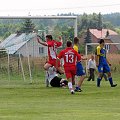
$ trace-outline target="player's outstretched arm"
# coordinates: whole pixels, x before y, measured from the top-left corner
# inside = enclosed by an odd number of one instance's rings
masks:
[[[81,56],[81,60],[87,60],[89,58]]]
[[[46,42],[43,42],[40,36],[37,36],[37,39],[38,43],[39,43],[45,46],[48,46]]]

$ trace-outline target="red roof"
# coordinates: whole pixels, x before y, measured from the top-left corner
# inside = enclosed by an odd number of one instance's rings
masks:
[[[109,33],[109,35],[118,35],[116,32],[109,29],[104,29],[100,30],[96,29],[89,29],[89,30],[91,33],[92,34],[97,38],[105,38],[106,36],[107,30]]]

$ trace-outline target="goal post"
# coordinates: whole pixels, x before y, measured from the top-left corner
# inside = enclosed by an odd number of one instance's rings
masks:
[[[13,50],[12,53],[8,54],[7,59],[8,57],[7,65],[8,63],[8,74],[9,80],[13,80],[18,79],[17,82],[22,79],[24,82],[28,82],[28,78],[30,83],[35,82],[39,82],[37,81],[41,78],[43,78],[44,72],[43,70],[41,71],[41,67],[43,69],[43,65],[45,62],[47,57],[47,53],[45,49],[43,49],[43,47],[37,45],[36,41],[33,38],[33,42],[28,42],[31,44],[27,44],[27,43],[21,47],[25,46],[24,47],[24,53],[28,55],[24,56],[21,52],[23,51],[19,48],[19,50],[18,51],[14,53],[13,51],[15,51],[18,46],[20,42],[22,43],[24,41],[22,41],[23,37],[22,36],[18,39],[22,40],[19,42],[18,41],[15,43],[15,47],[10,49]],[[74,32],[74,37],[77,37],[77,16],[0,16],[0,19],[33,19],[69,19],[74,20],[74,24],[72,21]],[[44,56],[40,54],[44,54],[42,52],[46,53],[44,55]],[[30,49],[30,47],[33,47],[33,49]],[[25,43],[25,40],[27,41],[27,38],[24,40]],[[35,51],[36,52],[37,50],[37,55],[36,55]],[[41,55],[37,56],[39,52],[39,54]],[[12,49],[16,49],[14,50]],[[40,74],[40,70],[41,72]],[[18,76],[19,74],[19,78]],[[15,42],[15,39],[14,40]],[[30,45],[32,46],[29,46]],[[40,49],[37,49],[38,48]]]
[[[118,66],[116,65],[112,66],[116,68],[117,67],[119,69],[118,67],[120,64],[120,43],[105,43],[105,48],[107,52],[107,55],[108,57],[113,59],[113,61],[111,61],[114,65],[114,61],[116,61],[116,64],[118,64]],[[90,58],[90,55],[93,54],[95,55],[95,51],[96,47],[100,44],[98,43],[86,43],[85,48],[85,53],[86,57]],[[85,66],[86,73],[88,76],[88,68],[87,70],[88,61],[86,61]],[[88,46],[90,46],[94,49],[90,52],[90,50],[88,53]],[[116,59],[117,58],[119,59]]]

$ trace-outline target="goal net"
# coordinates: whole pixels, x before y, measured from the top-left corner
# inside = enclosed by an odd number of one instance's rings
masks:
[[[77,36],[77,16],[6,16],[0,17],[1,21],[5,22],[15,27],[15,31],[10,29],[11,33],[11,34],[0,43],[0,48],[5,48],[5,50],[0,49],[0,54],[1,52],[0,58],[0,85],[2,85],[1,83],[6,84],[7,86],[6,82],[10,84],[15,84],[17,85],[22,84],[27,82],[31,83],[36,82],[34,83],[44,82],[45,76],[45,72],[43,68],[48,56],[47,49],[48,48],[39,44],[38,44],[36,36],[39,35],[44,39],[45,35],[48,34],[52,33],[53,38],[57,40],[56,37],[57,39],[60,35],[66,40],[71,34],[71,38],[75,36]],[[18,23],[23,23],[23,19],[31,19],[32,21],[33,27],[35,24],[35,29],[30,32],[31,33],[27,32],[19,31],[19,29],[16,29],[15,25]],[[62,26],[58,26],[58,23],[54,19],[60,20],[59,23],[61,25],[61,23],[66,22],[66,23],[63,27],[64,31],[63,30],[59,30]],[[29,27],[27,26],[30,21],[28,21],[23,24],[25,29],[25,24],[27,29]],[[58,50],[59,51],[65,47],[65,45],[66,41],[62,42],[64,43],[63,47]],[[51,19],[50,21],[44,20],[46,19]],[[69,31],[67,33],[66,31],[69,27]],[[68,26],[65,25],[70,23],[69,24]],[[5,32],[9,32],[9,30]],[[8,23],[7,21],[8,18]]]
[[[8,54],[10,53],[6,50],[0,49],[0,84],[3,85],[8,85],[13,84],[13,86],[16,82],[20,83],[22,81],[27,81],[31,82],[30,79],[30,74],[28,62],[28,58],[23,58],[20,53],[18,55],[14,55]]]

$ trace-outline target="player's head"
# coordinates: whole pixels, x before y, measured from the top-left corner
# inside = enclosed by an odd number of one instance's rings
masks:
[[[52,38],[53,40],[52,35],[46,35],[46,40],[52,40]]]
[[[79,40],[78,37],[75,37],[74,40],[74,44],[79,44]]]
[[[68,40],[66,45],[68,46],[66,47],[72,47],[72,42],[69,40]]]
[[[104,46],[105,42],[104,43],[104,39],[100,39],[99,42],[100,45]]]
[[[104,39],[100,39],[99,41],[99,45],[100,44],[104,43]]]
[[[94,59],[94,55],[92,53],[91,57],[92,61]]]

